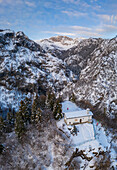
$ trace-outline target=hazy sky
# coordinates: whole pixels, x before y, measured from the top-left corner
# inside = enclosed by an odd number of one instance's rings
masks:
[[[29,37],[34,40],[36,40],[58,35],[64,35],[69,36],[74,38],[77,37],[86,38],[93,37],[112,38],[117,35],[117,0],[0,0],[0,29],[6,29],[8,28],[17,31],[21,30]]]

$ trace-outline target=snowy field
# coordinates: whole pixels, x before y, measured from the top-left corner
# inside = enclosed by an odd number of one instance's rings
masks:
[[[88,123],[87,123],[75,125],[77,129],[78,130],[76,134],[72,134],[71,132],[73,128],[73,126],[67,126],[64,121],[64,117],[62,120],[58,121],[57,125],[59,129],[60,129],[68,136],[69,136],[71,146],[75,149],[78,148],[81,150],[85,150],[85,152],[89,157],[93,156],[92,152],[89,151],[91,147],[94,152],[98,152],[100,148],[105,151],[110,150],[111,159],[112,161],[112,165],[115,167],[117,167],[117,161],[116,154],[117,154],[114,149],[115,146],[117,146],[117,141],[111,140],[113,139],[113,135],[106,130],[102,126],[99,122],[97,127],[97,122],[94,118],[93,123],[94,124]],[[72,111],[80,110],[82,109],[78,107],[73,103],[69,101],[66,101],[62,103],[62,109],[63,113],[69,111],[67,112]],[[90,164],[91,167],[91,165],[94,160],[92,160],[88,166],[87,165],[87,169],[91,169],[89,167]],[[66,109],[69,108],[69,110]]]
[[[95,141],[95,137],[94,132],[93,124],[89,123],[79,124],[74,126],[77,128],[77,132],[76,134],[72,134],[73,126],[67,126],[64,121],[64,118],[57,123],[58,128],[63,130],[69,137],[70,135],[71,142],[71,146],[77,147],[81,145],[91,141]],[[69,101],[66,101],[62,103],[62,109],[63,113],[66,112],[71,112],[69,111],[73,112],[72,111],[80,110],[82,109],[78,107],[73,103]],[[66,109],[69,108],[69,110]]]
[[[76,125],[75,126],[77,129],[77,134],[73,134],[73,136],[71,133],[73,129],[73,126],[69,126],[65,125],[64,119],[60,120],[62,121],[59,121],[57,125],[60,130],[61,128],[64,132],[70,136],[72,143],[71,145],[76,146],[76,147],[82,145],[80,144],[84,144],[86,142],[90,141],[95,140],[94,134],[93,125],[88,123]]]

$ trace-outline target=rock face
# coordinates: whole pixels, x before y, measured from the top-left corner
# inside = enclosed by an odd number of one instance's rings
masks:
[[[90,104],[88,105],[94,107],[98,110],[97,111],[105,114],[110,117],[115,119],[117,115],[117,38],[112,38],[114,39],[108,40],[97,39],[94,44],[88,46],[87,51],[86,53],[81,53],[81,58],[82,56],[81,63],[78,59],[79,54],[82,50],[80,51],[77,47],[73,50],[75,51],[76,49],[79,50],[76,54],[76,58],[74,57],[77,61],[78,63],[75,65],[79,66],[80,64],[80,73],[79,80],[75,83],[71,85],[68,85],[72,92],[73,90],[77,98],[77,102],[83,102],[86,104]],[[72,63],[73,61],[71,56],[70,61],[67,57],[65,60],[67,60]],[[84,42],[89,41],[91,40],[87,40]],[[88,56],[85,54],[88,53]],[[89,47],[92,46],[92,48]]]
[[[92,59],[92,53],[98,46],[102,41],[102,39],[86,39],[88,40],[84,40],[80,42],[79,42],[77,46],[73,47],[66,51],[68,52],[64,54],[65,61],[66,63],[68,68],[73,71],[73,73],[77,75],[79,77],[81,70],[85,68],[87,66],[87,62],[91,57]]]
[[[94,106],[98,106],[98,109],[102,111],[102,112],[106,112],[111,118],[115,118],[115,115],[117,115],[117,38],[115,38],[111,40],[106,40],[101,43],[93,52],[91,55],[92,55],[92,58],[89,58],[87,64],[87,65],[81,72],[80,77],[80,81],[75,85],[79,87],[80,88],[76,88],[75,91],[78,95],[78,99],[82,100],[84,98],[88,101]],[[82,85],[80,85],[81,83],[82,81]]]
[[[28,38],[23,32],[19,32],[15,33],[14,31],[8,30],[1,30],[0,33],[0,105],[3,110],[10,108],[8,107],[13,107],[14,109],[18,109],[18,105],[20,100],[24,98],[26,95],[31,96],[34,92],[39,93],[45,93],[48,88],[52,88],[55,91],[60,91],[67,83],[71,81],[70,72],[66,67],[63,61],[62,60],[55,57],[49,53],[44,51],[41,46]]]
[[[51,50],[49,51],[57,49],[63,51],[75,46],[76,45],[78,45],[79,41],[78,39],[73,39],[69,37],[65,36],[58,36],[54,37],[51,37],[51,38],[38,41],[37,41],[46,51]]]
[[[38,41],[36,42],[40,44],[45,51],[50,53],[57,57],[57,58],[62,59],[62,60],[66,58],[66,51],[71,48],[77,45],[78,45],[79,41],[78,39],[74,39],[64,36],[59,36],[55,37],[51,37],[51,38]]]
[[[99,38],[92,38],[80,41],[67,37],[63,36],[53,37],[49,39],[41,40],[38,44],[30,39],[22,32],[16,32],[9,30],[0,30],[0,105],[3,109],[11,107],[18,108],[18,102],[22,99],[27,95],[33,95],[34,92],[39,93],[44,93],[50,88],[58,94],[60,94],[65,98],[71,95],[71,92],[74,92],[78,103],[82,102],[90,107],[95,108],[100,112],[105,114],[111,118],[115,119],[117,115],[117,37],[110,40],[106,40]]]
[[[104,39],[98,38],[100,39],[94,39],[92,38],[80,41],[77,40],[79,39],[72,39],[68,37],[59,36],[57,37],[53,37],[49,39],[41,40],[39,43],[43,48],[45,51],[49,52],[58,58],[62,59],[66,64],[66,67],[71,70],[73,71],[73,72],[76,76],[78,78],[80,73],[82,69],[86,67],[87,63],[87,60],[92,57],[91,53],[94,51],[103,40]]]

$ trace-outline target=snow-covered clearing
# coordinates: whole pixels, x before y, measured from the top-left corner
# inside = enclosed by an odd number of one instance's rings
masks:
[[[15,132],[10,133],[6,134],[5,133],[6,139],[2,142],[5,147],[4,155],[0,155],[0,169],[31,169],[38,170],[36,169],[55,170],[63,170],[66,168],[68,169],[93,170],[95,169],[95,161],[98,165],[98,161],[101,156],[101,158],[105,157],[99,153],[110,150],[111,161],[111,165],[116,169],[117,163],[116,154],[115,152],[117,144],[116,140],[112,140],[112,134],[107,131],[100,123],[96,127],[97,121],[94,119],[93,124],[87,123],[75,125],[78,130],[77,133],[71,133],[73,126],[67,126],[64,121],[64,118],[57,122],[57,127],[55,119],[51,119],[47,121],[44,115],[44,122],[40,124],[40,122],[37,126],[29,125],[29,126],[21,144],[17,139]],[[80,109],[73,103],[69,101],[65,101],[62,105],[63,112],[64,110],[65,112],[68,106],[70,111]],[[80,156],[73,157],[69,167],[66,164],[72,157],[76,150],[83,153]],[[74,164],[75,168],[71,166]],[[49,116],[51,114],[47,112]],[[95,128],[96,136],[94,130]],[[107,156],[109,153],[107,151]],[[83,159],[83,154],[85,156]]]
[[[85,142],[89,142],[90,141],[95,140],[94,129],[92,124],[91,123],[87,123],[75,125],[77,129],[77,134],[73,134],[72,136],[71,131],[73,130],[73,126],[67,126],[64,121],[64,118],[58,122],[57,125],[60,129],[61,129],[66,133],[70,135],[70,138],[72,142],[73,146],[78,146],[85,143]],[[62,109],[63,113],[66,112],[70,112],[78,110],[80,110],[82,109],[78,107],[73,103],[69,101],[66,101],[62,103]]]
[[[113,146],[117,145],[117,141],[112,141],[112,136],[111,132],[110,135],[107,130],[105,130],[101,123],[100,124],[99,122],[97,126],[97,121],[94,118],[93,123],[94,124],[88,123],[87,123],[75,125],[77,129],[78,130],[76,134],[75,133],[73,134],[70,132],[73,130],[73,126],[67,126],[64,121],[64,118],[57,123],[58,128],[62,130],[68,137],[69,135],[69,140],[71,141],[71,145],[74,149],[78,148],[81,150],[85,150],[85,153],[89,156],[91,157],[92,156],[94,157],[93,152],[94,152],[98,152],[100,148],[105,151],[110,150],[111,159],[113,163],[111,164],[115,167],[117,166],[116,151],[112,148],[115,148],[110,146],[114,145]],[[66,101],[62,103],[62,111],[65,112],[69,111],[68,112],[73,111],[80,110],[82,109],[78,107],[73,103],[69,101]],[[90,152],[90,148],[94,151],[92,152]],[[90,161],[91,165],[94,160]],[[87,168],[87,170],[89,166],[88,164]],[[69,108],[69,110],[66,109]],[[81,163],[83,163],[84,161]]]
[[[86,142],[90,141],[95,140],[93,127],[92,124],[87,123],[83,124],[75,125],[78,131],[77,130],[77,135],[75,134],[72,135],[71,132],[73,130],[73,126],[69,126],[65,125],[64,119],[60,120],[57,124],[58,128],[63,130],[66,134],[68,134],[69,137],[70,135],[70,141],[71,139],[72,143],[71,145],[75,147],[77,147],[85,143]],[[69,130],[70,129],[72,130]]]

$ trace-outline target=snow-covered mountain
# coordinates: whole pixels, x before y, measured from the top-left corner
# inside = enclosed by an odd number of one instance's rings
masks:
[[[84,103],[90,107],[94,108],[99,112],[107,114],[108,116],[112,118],[116,118],[117,112],[117,38],[114,38],[110,40],[94,39],[85,40],[79,43],[79,45],[73,49],[69,49],[69,51],[74,51],[74,55],[68,55],[70,56],[65,59],[66,64],[68,64],[72,67],[71,70],[75,73],[77,73],[73,70],[74,66],[75,66],[77,70],[76,71],[80,73],[79,80],[71,85],[68,84],[68,87],[70,87],[68,91],[65,88],[63,94],[66,90],[68,92],[65,93],[71,93],[70,90],[74,92],[77,98],[77,100],[80,104],[80,102]],[[80,50],[80,44],[83,44],[84,41],[84,44]],[[85,43],[86,43],[88,42],[87,48],[85,48]]]
[[[55,36],[57,37],[52,37],[48,39],[44,39],[39,41],[38,40],[36,41],[46,52],[50,53],[58,58],[62,59],[62,60],[64,59],[66,55],[66,51],[71,48],[75,46],[77,46],[80,41],[78,39],[74,39],[64,36]]]
[[[90,107],[103,114],[107,115],[113,119],[116,119],[117,111],[117,44],[117,37],[110,40],[103,39],[99,38],[93,38],[87,39],[80,41],[63,36],[53,37],[49,39],[41,40],[38,44],[30,39],[22,32],[16,32],[9,30],[0,30],[0,104],[3,109],[10,107],[18,108],[18,104],[21,99],[27,95],[31,95],[35,92],[44,93],[46,92],[48,88],[52,88],[57,94],[61,94],[64,99],[72,94],[70,92],[74,92],[76,97],[76,101],[84,106]]]
[[[83,42],[92,41],[91,47],[92,45],[93,47],[93,42],[95,47],[91,49],[88,45],[88,48],[82,52],[80,57],[79,53],[82,51],[79,52],[79,48],[75,47],[74,52],[76,49],[76,54],[70,57],[69,59],[67,58],[64,60],[71,63],[71,67],[73,65],[72,62],[74,62],[74,58],[77,62],[76,67],[80,67],[80,74],[79,79],[76,83],[72,83],[72,85],[68,85],[75,94],[79,103],[83,103],[88,106],[91,107],[99,112],[104,113],[110,117],[115,119],[117,115],[117,37],[110,40],[95,39],[89,40]],[[83,53],[88,53],[88,55]],[[82,41],[80,44],[83,43]],[[79,59],[82,58],[81,60]]]
[[[45,93],[48,88],[52,88],[55,91],[59,91],[65,87],[72,79],[70,70],[67,69],[63,61],[44,51],[41,46],[36,43],[28,38],[23,32],[19,32],[15,33],[14,31],[8,30],[1,30],[0,33],[0,105],[4,111],[5,108],[14,107],[16,110],[18,107],[19,101],[27,95],[29,96],[33,94],[33,92],[36,92]]]
[[[117,37],[114,38],[109,40],[109,39],[94,38],[86,39],[76,43],[70,48],[63,51],[64,50],[59,50],[59,54],[58,56],[58,51],[59,47],[54,46],[54,49],[51,49],[49,44],[44,41],[46,45],[47,49],[49,49],[50,52],[57,57],[62,59],[66,65],[67,69],[71,70],[77,78],[77,81],[68,83],[67,87],[60,93],[66,95],[69,95],[73,90],[76,96],[77,100],[77,101],[80,105],[80,103],[89,107],[92,107],[95,111],[106,114],[109,117],[116,119],[117,111],[117,57]],[[56,36],[55,38],[55,42],[59,40],[60,43],[62,38],[56,40]]]
[[[61,50],[69,50],[67,49],[74,47],[72,46],[78,45],[79,41],[78,39],[73,39],[66,36],[55,36],[57,37],[52,37],[48,39],[44,39],[39,41],[40,40],[35,41],[38,43],[42,46],[45,51],[51,51],[56,49]]]
[[[74,40],[70,38],[61,36],[49,38],[38,43],[31,40],[22,32],[16,32],[9,30],[0,30],[0,112],[2,108],[4,114],[6,114],[9,108],[13,108],[17,111],[19,108],[20,101],[26,97],[33,97],[36,93],[41,94],[45,94],[48,89],[54,90],[56,96],[61,95],[64,100],[69,99],[74,92],[77,106],[73,103],[69,101],[64,101],[62,104],[62,110],[69,108],[70,111],[74,109],[80,109],[89,107],[97,119],[103,114],[103,117],[100,124],[94,119],[92,124],[84,124],[76,125],[78,134],[74,134],[72,130],[64,124],[64,118],[57,122],[53,117],[53,113],[46,107],[42,112],[41,122],[35,126],[31,124],[28,126],[21,145],[17,139],[15,132],[5,133],[3,137],[1,137],[1,143],[6,147],[0,158],[0,164],[2,169],[48,169],[72,169],[96,169],[96,167],[99,169],[113,169],[117,167],[116,162],[117,158],[116,157],[116,129],[102,127],[104,118],[108,117],[107,119],[112,125],[116,127],[117,113],[117,37],[109,40],[92,38],[80,41]]]

